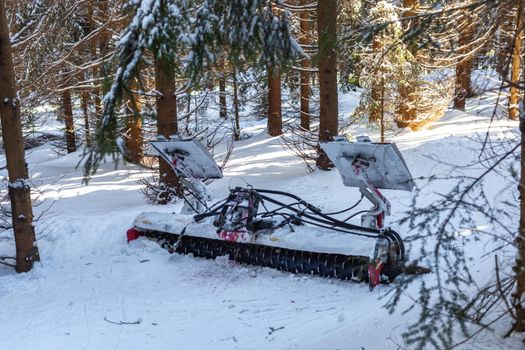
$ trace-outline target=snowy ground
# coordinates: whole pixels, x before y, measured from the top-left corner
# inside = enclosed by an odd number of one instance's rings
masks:
[[[134,166],[105,164],[87,186],[81,184],[81,171],[73,169],[79,159],[77,152],[57,159],[48,144],[30,151],[27,157],[33,181],[42,193],[39,200],[46,200],[35,210],[42,211],[54,200],[54,205],[36,225],[42,261],[31,273],[19,274],[0,266],[0,349],[339,349],[395,349],[402,340],[400,335],[415,319],[415,313],[389,315],[382,306],[386,300],[378,300],[393,287],[380,286],[370,293],[367,285],[285,273],[268,269],[236,265],[220,258],[214,261],[168,253],[153,243],[142,239],[126,244],[125,232],[139,213],[154,210],[170,212],[178,208],[146,205],[135,181],[148,174]],[[292,192],[328,210],[338,209],[358,199],[357,189],[344,188],[337,171],[306,174],[302,162],[282,149],[277,138],[266,137],[257,126],[247,131],[255,136],[237,144],[222,180],[216,181],[210,186],[216,197],[222,199],[230,185],[249,183],[257,187],[281,189]],[[394,135],[393,140],[401,150],[414,177],[427,176],[443,170],[428,154],[447,161],[459,161],[469,157],[464,147],[475,146],[472,136],[488,129],[490,118],[477,115],[484,102],[478,101],[471,106],[470,114],[449,111],[443,119],[420,132],[404,132]],[[516,338],[505,341],[488,334],[464,345],[462,349],[498,349],[521,348]],[[399,218],[410,203],[411,193],[385,191],[393,205],[393,218]],[[504,134],[516,129],[517,123],[497,122],[493,130]],[[13,245],[5,239],[0,241],[0,255],[13,255]],[[495,182],[493,190],[495,195],[505,184]],[[402,305],[407,306],[411,303],[407,298]],[[496,329],[501,336],[505,329]]]

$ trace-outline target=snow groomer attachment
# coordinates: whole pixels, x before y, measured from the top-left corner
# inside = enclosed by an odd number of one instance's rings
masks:
[[[395,144],[389,143],[373,143],[368,136],[359,136],[356,142],[349,142],[343,137],[338,137],[334,142],[322,143],[321,147],[341,174],[344,185],[351,187],[358,187],[362,195],[372,203],[372,208],[361,215],[361,226],[379,230],[379,234],[375,248],[368,267],[369,284],[371,289],[383,280],[383,273],[393,276],[402,272],[406,260],[403,243],[399,235],[394,231],[384,226],[385,218],[390,213],[391,204],[378,189],[387,189],[412,191],[414,184],[412,177],[400,152]]]
[[[390,204],[378,189],[397,189],[410,190],[413,186],[413,180],[397,148],[392,144],[380,144],[368,142],[350,142],[338,140],[320,145],[341,173],[345,185],[359,188],[362,195],[359,201],[347,208],[332,213],[328,213],[292,194],[280,191],[240,187],[232,188],[228,197],[208,207],[206,201],[197,200],[203,206],[194,208],[194,215],[174,214],[147,212],[135,218],[134,227],[128,231],[128,241],[142,235],[158,242],[169,251],[213,259],[219,256],[228,255],[231,261],[273,268],[294,273],[311,274],[348,280],[369,282],[371,289],[380,283],[390,282],[403,271],[405,259],[403,242],[397,233],[384,226],[385,216],[389,214]],[[164,153],[168,156],[177,158],[174,169],[180,177],[201,178],[219,174],[211,156],[200,146],[197,150],[180,147],[182,141],[170,141],[174,144],[164,144]],[[349,222],[364,211],[350,212],[358,207],[363,198],[370,200],[373,206],[361,216],[361,225]],[[187,169],[207,169],[198,174]],[[203,195],[193,190],[189,194]]]
[[[202,180],[211,179],[222,178],[222,172],[215,162],[212,157],[199,141],[193,139],[185,140],[179,138],[178,140],[165,140],[153,141],[149,143],[158,153],[171,167],[179,179],[183,192],[183,197],[185,204],[184,212],[203,212],[206,208],[206,202],[211,200],[212,195]]]

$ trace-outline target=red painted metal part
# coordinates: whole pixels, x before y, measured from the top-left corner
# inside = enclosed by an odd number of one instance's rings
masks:
[[[140,231],[134,228],[129,228],[131,229],[127,230],[127,241],[128,243],[139,238],[139,237],[143,235],[144,234]]]
[[[384,262],[381,258],[377,258],[374,260],[368,265],[369,282],[370,291],[371,290],[381,282],[381,274],[385,266]]]

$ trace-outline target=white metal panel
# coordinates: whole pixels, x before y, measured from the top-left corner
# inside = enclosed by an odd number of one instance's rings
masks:
[[[389,143],[355,142],[339,141],[321,143],[320,146],[341,174],[344,185],[352,187],[362,187],[362,182],[352,169],[352,162],[356,159],[366,160],[370,165],[366,171],[366,175],[375,187],[382,189],[386,189],[405,190],[410,191],[414,186],[414,182],[407,166],[400,152],[394,143]]]
[[[192,177],[197,179],[216,178],[222,178],[222,172],[211,155],[202,145],[198,140],[168,140],[166,141],[153,141],[149,143],[159,154],[162,158],[168,162],[174,169],[178,176],[187,177],[174,166],[174,159],[178,162],[182,162],[185,170],[189,171]]]

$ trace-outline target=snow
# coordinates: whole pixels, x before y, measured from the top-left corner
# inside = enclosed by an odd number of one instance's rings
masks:
[[[407,296],[398,311],[391,316],[383,307],[384,297],[394,287],[382,284],[370,292],[367,285],[309,276],[295,275],[265,268],[249,267],[232,263],[223,258],[208,260],[175,254],[171,255],[151,241],[140,239],[126,244],[126,231],[141,212],[151,211],[171,213],[180,210],[182,205],[154,206],[145,204],[137,181],[150,173],[131,165],[105,163],[87,186],[82,184],[81,169],[76,169],[81,153],[74,153],[58,158],[48,143],[32,150],[27,155],[32,184],[40,190],[35,216],[47,210],[35,224],[42,261],[29,273],[19,274],[0,264],[0,349],[218,349],[395,349],[402,341],[400,334],[417,318],[415,311],[400,313],[413,302]],[[224,198],[230,187],[247,182],[254,186],[292,192],[328,211],[348,206],[359,198],[358,191],[344,186],[337,171],[305,173],[303,162],[283,149],[278,138],[270,138],[263,133],[261,123],[243,130],[255,136],[237,143],[223,178],[209,185],[216,199]],[[398,145],[414,178],[449,172],[444,165],[436,163],[436,159],[452,163],[467,164],[478,155],[465,149],[477,147],[477,133],[484,133],[490,125],[490,117],[482,105],[488,102],[480,99],[471,103],[468,113],[449,111],[444,118],[419,132],[399,131],[387,135]],[[518,349],[521,345],[516,338],[501,339],[509,324],[495,324],[496,335],[485,333],[457,349]],[[396,221],[410,205],[411,192],[384,190],[392,205],[391,225],[404,236],[406,227],[396,227]],[[490,126],[493,134],[503,138],[516,137],[517,122],[497,121]],[[500,203],[506,183],[501,178],[493,177],[487,196]],[[474,267],[480,277],[492,273],[492,256],[478,259]],[[15,255],[12,241],[3,234],[0,238],[0,256]],[[473,254],[480,256],[492,246],[486,241],[473,244]],[[438,188],[423,188],[428,194],[425,200],[432,201]],[[341,105],[356,105],[355,98],[342,96]],[[376,141],[376,132],[355,128],[356,134],[365,131]],[[481,170],[468,168],[455,171],[467,174]],[[417,295],[415,284],[407,290],[407,295]],[[453,186],[450,179],[441,183],[446,188]],[[419,278],[430,281],[436,277],[430,274]]]

